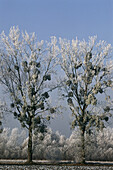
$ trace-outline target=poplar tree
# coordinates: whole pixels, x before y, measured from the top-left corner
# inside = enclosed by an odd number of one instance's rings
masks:
[[[51,42],[44,44],[44,41],[37,41],[35,33],[29,34],[25,31],[25,33],[21,33],[18,27],[12,27],[9,32],[8,36],[5,35],[4,31],[2,32],[0,42],[1,43],[0,50],[0,82],[3,86],[10,97],[11,102],[10,105],[15,118],[19,120],[22,126],[28,130],[28,163],[32,163],[32,138],[33,134],[36,130],[43,133],[46,129],[46,124],[50,119],[55,111],[55,107],[50,106],[49,100],[51,91],[56,88],[52,81],[52,77],[55,72],[53,70],[56,64],[55,61],[55,57],[56,55],[54,49],[56,42],[54,37],[51,38]]]
[[[59,62],[65,76],[64,87],[64,91],[63,98],[66,97],[68,105],[75,119],[72,122],[72,128],[78,127],[81,133],[81,162],[85,164],[85,134],[88,133],[90,134],[93,127],[95,127],[98,129],[103,129],[105,126],[105,122],[109,120],[109,116],[111,116],[110,111],[110,106],[107,102],[110,97],[107,93],[109,89],[113,87],[113,57],[111,57],[111,53],[112,49],[110,44],[108,44],[104,41],[96,41],[97,37],[96,36],[92,37],[89,37],[89,41],[87,42],[84,40],[81,41],[76,38],[74,41],[74,38],[71,42],[65,39],[59,39]],[[105,99],[106,97],[106,101],[103,107],[101,104],[101,98]]]

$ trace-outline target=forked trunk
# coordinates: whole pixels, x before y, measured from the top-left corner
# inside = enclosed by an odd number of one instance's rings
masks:
[[[32,119],[30,118],[29,131],[28,145],[28,160],[27,161],[28,163],[32,163]]]

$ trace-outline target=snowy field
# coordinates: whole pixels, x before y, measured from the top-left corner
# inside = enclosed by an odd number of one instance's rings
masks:
[[[59,166],[51,165],[24,165],[26,166],[20,165],[0,165],[0,170],[113,170],[113,167],[103,166],[65,166],[65,165],[63,166],[59,165],[61,166],[57,165]]]
[[[49,165],[50,164],[52,164],[52,162],[53,161],[45,160],[35,161],[33,162],[39,163],[48,164],[48,165],[13,165],[13,164],[20,163],[20,164],[25,162],[27,160],[0,160],[0,163],[5,165],[0,165],[0,170],[113,170],[113,162],[97,161],[87,161],[87,163],[95,163],[95,167],[94,165],[87,166],[86,164],[86,166],[74,165],[66,165],[64,164],[71,163],[75,163],[72,161],[57,161],[53,162],[54,163],[58,164],[59,163],[65,163],[62,165]],[[97,163],[101,165],[96,165]],[[102,164],[106,164],[107,165],[102,165]]]
[[[0,170],[113,170],[113,167],[99,166],[60,166],[44,165],[40,165],[42,166],[38,165],[27,165],[29,166],[25,165],[27,166],[12,165],[3,165],[5,166],[0,166]]]

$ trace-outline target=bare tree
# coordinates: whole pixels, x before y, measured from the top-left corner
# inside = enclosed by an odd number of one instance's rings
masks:
[[[55,107],[50,106],[49,97],[50,99],[50,92],[55,89],[57,85],[54,86],[53,82],[51,80],[54,73],[53,68],[56,66],[55,59],[56,54],[54,48],[55,48],[56,40],[53,36],[51,39],[51,42],[46,44],[42,41],[38,43],[36,39],[35,32],[29,35],[27,32],[20,34],[20,31],[18,27],[12,27],[7,37],[3,31],[1,35],[0,59],[0,80],[1,84],[5,87],[6,91],[10,96],[12,102],[11,107],[15,118],[19,120],[22,126],[28,129],[29,134],[28,145],[28,162],[31,163],[32,161],[32,136],[35,130],[35,129],[39,131],[44,132],[46,127],[46,122],[50,120],[50,118],[55,111]]]
[[[66,97],[70,109],[75,119],[72,123],[72,127],[78,126],[81,132],[81,149],[82,147],[81,156],[81,162],[85,164],[85,133],[90,133],[92,129],[93,126],[99,129],[101,129],[106,126],[105,125],[105,121],[108,121],[110,115],[110,106],[111,105],[107,106],[107,101],[106,102],[104,106],[99,105],[99,99],[107,97],[107,100],[110,98],[107,94],[107,90],[113,87],[113,58],[110,56],[111,52],[111,45],[106,43],[105,41],[100,41],[96,44],[96,36],[94,37],[89,37],[89,41],[88,42],[84,41],[86,40],[80,41],[76,38],[76,40],[72,40],[72,44],[71,42],[67,40],[59,39],[60,47],[59,46],[60,64],[62,69],[65,74],[64,91],[63,98]]]

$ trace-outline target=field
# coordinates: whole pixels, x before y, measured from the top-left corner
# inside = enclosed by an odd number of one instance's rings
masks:
[[[34,161],[34,164],[30,165],[29,164],[25,164],[26,160],[22,161],[24,160],[0,160],[0,170],[113,170],[113,162],[101,162],[95,161],[97,162],[93,162],[89,161],[85,163],[87,164],[77,164],[73,162],[65,161],[43,161],[45,160],[38,161]]]

